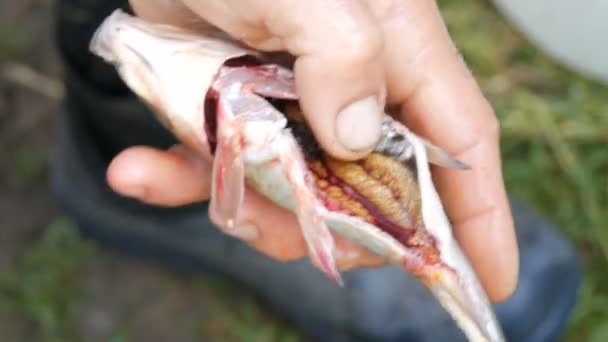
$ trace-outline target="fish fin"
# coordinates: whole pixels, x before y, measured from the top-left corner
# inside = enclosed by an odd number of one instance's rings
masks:
[[[468,170],[472,168],[463,162],[456,159],[449,155],[446,151],[426,140],[422,139],[428,158],[429,162],[438,166],[446,168],[453,168],[463,170]]]
[[[295,90],[294,77],[292,71],[277,65],[262,65],[251,69],[257,74],[253,87],[253,91],[261,96],[281,99],[296,100],[299,98]]]
[[[234,119],[227,102],[220,99],[218,109],[217,145],[215,153],[212,171],[212,176],[210,208],[210,212],[215,221],[224,229],[230,229],[235,226],[239,211],[242,205],[244,199],[245,185],[245,176],[244,163],[242,155],[242,149],[240,145],[238,121]]]
[[[386,113],[385,119],[390,130],[394,130],[405,137],[411,145],[411,138],[406,138],[413,136],[424,145],[425,151],[428,158],[428,162],[444,168],[453,168],[462,170],[466,170],[470,169],[470,166],[452,157],[448,152],[413,132],[402,123],[396,120]]]
[[[281,137],[286,140],[285,148],[279,153],[279,159],[286,173],[287,179],[291,185],[295,200],[295,211],[305,240],[309,250],[309,256],[312,263],[326,274],[331,279],[341,286],[343,285],[343,280],[337,268],[335,257],[335,243],[332,235],[326,224],[324,215],[326,211],[325,207],[319,202],[314,192],[314,187],[310,182],[307,172],[307,168],[295,139],[290,134],[286,134]],[[299,153],[292,153],[295,151]]]

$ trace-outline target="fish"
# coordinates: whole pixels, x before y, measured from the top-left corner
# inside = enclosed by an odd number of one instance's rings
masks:
[[[249,48],[224,34],[195,32],[174,26],[149,22],[117,9],[102,22],[90,40],[90,51],[115,67],[125,84],[148,105],[161,123],[182,143],[200,154],[212,156],[211,190],[209,212],[221,230],[228,231],[236,227],[246,188],[250,188],[295,214],[307,246],[311,263],[339,286],[344,286],[344,281],[336,265],[334,234],[344,237],[403,270],[423,284],[451,316],[470,341],[504,341],[504,335],[483,287],[453,235],[451,226],[433,182],[430,165],[466,171],[470,167],[453,158],[445,151],[417,134],[386,112],[382,122],[380,139],[372,151],[361,159],[348,161],[329,156],[315,139],[298,102],[299,98],[294,85],[294,73],[289,66],[275,61],[269,54]]]

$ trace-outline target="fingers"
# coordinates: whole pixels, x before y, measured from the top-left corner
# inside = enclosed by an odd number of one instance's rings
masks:
[[[286,262],[298,259],[308,255],[307,245],[301,233],[297,219],[290,211],[278,207],[272,202],[254,191],[246,190],[245,201],[240,213],[239,224],[248,227],[256,227],[259,233],[258,237],[247,242],[253,247],[261,251],[272,258]],[[360,246],[334,234],[334,238],[336,245],[336,261],[340,270],[345,270],[356,267],[370,267],[382,265],[385,261],[369,252]]]
[[[277,16],[269,25],[271,31],[278,35],[287,32],[291,34],[283,36],[283,43],[289,52],[297,56],[294,68],[297,91],[301,98],[300,103],[310,125],[318,141],[330,153],[345,160],[359,157],[371,150],[379,138],[381,123],[385,100],[384,77],[381,59],[384,46],[381,29],[365,5],[358,1],[329,1],[325,0],[305,1],[294,1],[278,1],[284,6],[276,10],[291,14],[287,16]]]
[[[128,0],[134,12],[140,17],[152,22],[173,25],[196,30],[203,30],[207,29],[211,26],[203,21],[198,15],[194,13],[180,1],[174,0]]]
[[[295,64],[296,85],[302,107],[319,142],[330,154],[345,159],[355,159],[370,151],[379,138],[381,121],[385,101],[384,72],[382,65],[383,38],[381,29],[363,1],[317,0],[306,1],[290,0],[269,1],[255,0],[248,1],[236,0],[183,0],[184,4],[202,18],[255,48],[266,50],[286,50],[297,57]],[[152,0],[131,0],[132,5],[141,16],[172,23],[189,20],[190,14],[178,1]],[[158,13],[170,13],[167,17]]]
[[[167,151],[146,147],[132,147],[119,154],[111,163],[107,172],[108,184],[117,192],[125,196],[135,198],[148,204],[164,206],[179,206],[207,200],[210,194],[211,164],[195,157],[185,148],[179,146]],[[306,255],[306,245],[298,229],[297,221],[291,213],[276,206],[253,191],[247,190],[246,199],[240,213],[238,229],[233,232],[227,232],[246,241],[267,254],[280,260],[292,260]]]
[[[108,184],[117,192],[125,196],[139,199],[149,204],[165,206],[177,206],[190,204],[208,199],[210,191],[210,176],[211,168],[210,164],[192,156],[181,146],[168,151],[163,151],[148,147],[132,147],[119,154],[109,165],[106,176]]]
[[[502,177],[499,149],[499,128],[493,112],[453,46],[434,1],[316,0],[307,1],[281,0],[271,2],[259,0],[183,0],[184,7],[177,1],[155,0],[130,0],[143,16],[188,27],[197,15],[253,47],[265,50],[286,50],[297,57],[295,64],[296,86],[304,112],[318,140],[327,151],[337,157],[347,159],[357,158],[369,151],[378,138],[386,85],[389,102],[401,105],[403,118],[410,127],[472,167],[471,171],[436,170],[436,183],[454,226],[455,234],[472,262],[492,300],[500,300],[509,296],[515,288],[518,272],[518,254],[512,220]]]
[[[402,1],[398,6],[384,13],[385,18],[387,81],[390,89],[389,101],[402,104],[403,118],[410,127],[472,167],[471,171],[436,170],[436,183],[447,211],[454,224],[455,235],[472,262],[491,298],[496,301],[509,297],[516,286],[518,270],[518,254],[512,219],[502,177],[499,149],[499,131],[497,121],[491,108],[453,46],[434,2],[430,1]],[[416,32],[403,38],[403,32]],[[387,8],[377,8],[378,14]]]
[[[164,206],[179,206],[207,200],[210,194],[210,184],[211,164],[195,156],[188,150],[180,145],[167,151],[146,147],[132,147],[119,154],[111,163],[107,172],[108,184],[117,192],[125,196],[135,198],[149,204]],[[227,233],[243,240],[259,251],[279,261],[289,261],[305,257],[308,253],[307,247],[302,235],[296,218],[292,213],[279,207],[254,191],[247,190],[244,203],[240,213],[238,226],[234,231],[222,230]],[[361,247],[336,236],[338,267],[343,270],[354,267],[369,267],[384,264],[383,260],[372,255]]]

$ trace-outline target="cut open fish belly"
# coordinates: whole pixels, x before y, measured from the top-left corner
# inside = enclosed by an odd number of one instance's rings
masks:
[[[326,154],[316,142],[298,106],[292,71],[285,67],[267,62],[264,55],[230,40],[195,34],[174,27],[149,23],[118,10],[102,23],[91,42],[92,51],[114,65],[127,85],[153,108],[159,120],[185,144],[196,150],[214,155],[210,212],[221,229],[228,230],[237,225],[246,185],[297,215],[312,263],[340,285],[343,281],[336,266],[333,233],[351,240],[403,269],[423,283],[451,315],[471,341],[503,341],[503,336],[486,295],[469,263],[452,235],[451,227],[432,181],[429,164],[460,169],[467,167],[387,115],[382,126],[382,136],[374,152],[359,161],[341,161]]]

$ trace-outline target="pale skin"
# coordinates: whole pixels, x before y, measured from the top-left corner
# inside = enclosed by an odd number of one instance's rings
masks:
[[[460,57],[446,29],[435,2],[431,0],[180,0],[130,0],[136,14],[148,20],[203,30],[212,25],[255,48],[267,51],[285,51],[296,57],[295,74],[300,103],[320,144],[334,156],[345,159],[357,159],[369,152],[378,137],[381,111],[385,102],[398,108],[399,118],[408,126],[472,167],[469,171],[434,169],[435,181],[454,228],[454,234],[472,263],[492,301],[501,301],[513,294],[518,278],[518,251],[511,214],[502,176],[499,149],[499,125],[491,107]],[[210,193],[211,156],[195,155],[180,145],[166,151],[138,145],[123,151],[110,164],[107,174],[108,183],[117,192],[153,205],[178,206],[208,200]],[[247,190],[239,221],[247,226],[238,237],[261,252],[282,262],[306,257],[307,249],[294,215],[276,206],[253,191]],[[381,260],[343,239],[337,238],[337,260],[340,270],[383,265]]]

